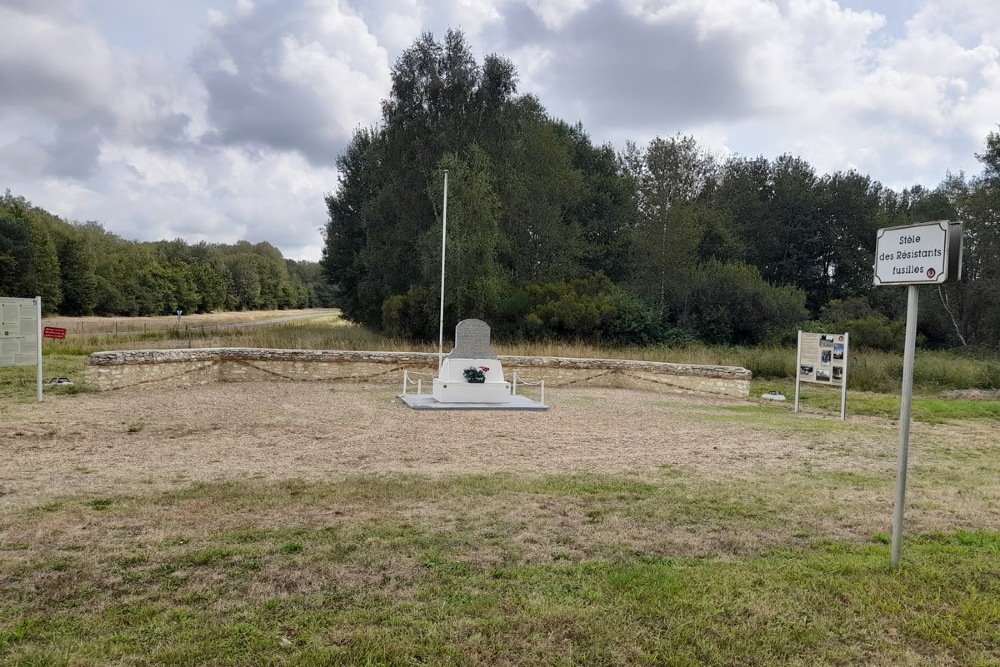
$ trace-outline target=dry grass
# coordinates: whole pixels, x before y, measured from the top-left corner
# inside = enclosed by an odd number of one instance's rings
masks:
[[[327,309],[299,309],[292,310],[246,311],[183,315],[179,321],[177,315],[140,317],[68,317],[56,316],[43,318],[43,326],[66,328],[68,335],[84,334],[120,334],[132,332],[163,331],[187,327],[222,326],[247,322],[254,322],[282,318],[313,315],[320,316],[338,312]]]
[[[989,661],[1000,619],[995,552],[1000,538],[982,528],[1000,525],[1000,457],[992,421],[912,425],[907,568],[891,573],[884,541],[892,508],[897,427],[890,419],[852,417],[849,422],[747,402],[636,391],[571,388],[551,392],[549,413],[411,412],[394,398],[394,390],[364,385],[256,382],[52,396],[43,404],[0,405],[5,436],[0,452],[0,612],[0,660],[13,664],[562,664],[873,665],[997,664]]]
[[[138,496],[197,484],[249,480],[272,484],[291,479],[322,483],[361,476],[412,475],[434,479],[479,475],[625,474],[644,481],[675,471],[696,496],[714,488],[739,499],[782,498],[788,508],[810,508],[802,520],[769,524],[779,542],[795,531],[863,540],[886,529],[895,470],[897,427],[888,419],[854,417],[846,424],[829,417],[790,414],[787,410],[735,401],[682,396],[666,398],[655,393],[618,389],[564,389],[552,393],[550,413],[410,412],[396,400],[394,389],[365,386],[254,382],[50,397],[44,404],[19,404],[3,408],[4,429],[12,435],[0,451],[0,507],[11,509],[43,504],[59,497]],[[912,478],[925,508],[911,519],[922,530],[977,526],[997,522],[995,460],[988,452],[995,435],[991,423],[967,422],[956,425],[913,424],[914,466],[931,474]],[[519,498],[489,509],[500,516],[534,511]],[[704,530],[686,552],[709,553],[718,546]],[[677,543],[692,542],[686,525],[675,526]],[[959,474],[966,481],[960,494],[947,482]],[[564,508],[580,528],[583,514]],[[773,541],[754,532],[747,540]],[[961,473],[955,470],[957,454],[962,455]]]

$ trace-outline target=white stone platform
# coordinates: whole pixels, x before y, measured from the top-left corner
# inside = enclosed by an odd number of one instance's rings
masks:
[[[402,394],[397,397],[412,409],[419,410],[503,410],[526,411],[548,411],[548,406],[523,396],[509,396],[508,402],[501,403],[495,402],[485,403],[463,402],[444,403],[439,401],[431,395]]]

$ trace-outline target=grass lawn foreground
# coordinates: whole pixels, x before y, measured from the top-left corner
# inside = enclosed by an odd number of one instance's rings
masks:
[[[636,392],[637,434],[667,419],[678,434],[711,433],[672,465],[639,463],[618,468],[433,474],[386,471],[260,478],[234,473],[208,482],[180,477],[170,484],[135,484],[96,493],[52,493],[37,502],[17,505],[9,470],[0,480],[0,665],[176,665],[1000,665],[1000,445],[994,401],[928,403],[912,439],[904,563],[898,571],[889,567],[889,530],[895,481],[895,429],[890,396],[871,395],[845,424],[834,418],[838,396],[810,394],[805,414],[793,415],[788,407],[742,402],[681,402],[648,392]],[[26,423],[28,385],[0,394],[0,442],[24,452],[23,465],[64,438],[59,428]],[[123,416],[116,439],[163,450],[186,448],[195,431],[169,431],[156,417]],[[391,391],[346,385],[325,391],[332,406],[370,403],[378,418],[402,420],[408,413],[389,404]],[[580,414],[597,424],[614,418],[587,389],[551,392],[552,411],[539,419]],[[89,394],[65,389],[46,397],[50,405],[68,412]],[[366,424],[345,423],[343,440],[364,440]],[[74,357],[53,355],[53,368],[74,373]],[[216,425],[222,462],[229,432]],[[554,446],[575,447],[576,434],[568,432]],[[755,381],[755,395],[783,383]],[[666,451],[674,445],[667,429],[661,443]],[[339,435],[323,435],[335,451]],[[96,475],[81,465],[75,475]]]

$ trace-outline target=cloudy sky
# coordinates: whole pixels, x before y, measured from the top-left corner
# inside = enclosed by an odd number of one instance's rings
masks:
[[[801,155],[823,173],[854,168],[893,188],[937,185],[948,172],[979,173],[974,155],[1000,121],[1000,12],[991,0],[0,0],[0,186],[68,220],[95,220],[126,239],[183,238],[192,242],[270,241],[292,259],[319,260],[325,214],[323,196],[336,188],[335,160],[356,128],[377,123],[396,57],[424,30],[441,37],[448,27],[461,28],[478,54],[502,53],[518,66],[521,92],[535,93],[553,116],[582,123],[595,142],[615,145],[684,133],[722,155]]]

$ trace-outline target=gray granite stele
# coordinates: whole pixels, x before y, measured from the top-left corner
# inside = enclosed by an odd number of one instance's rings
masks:
[[[502,364],[490,346],[490,327],[486,322],[476,319],[468,319],[457,323],[455,335],[455,346],[451,353],[443,360],[437,377],[433,381],[433,390],[430,396],[403,394],[398,397],[412,409],[437,410],[446,409],[463,410],[548,410],[546,405],[522,396],[513,395],[511,383],[504,379]],[[470,382],[466,375],[467,369],[476,369],[482,373],[483,382]]]

